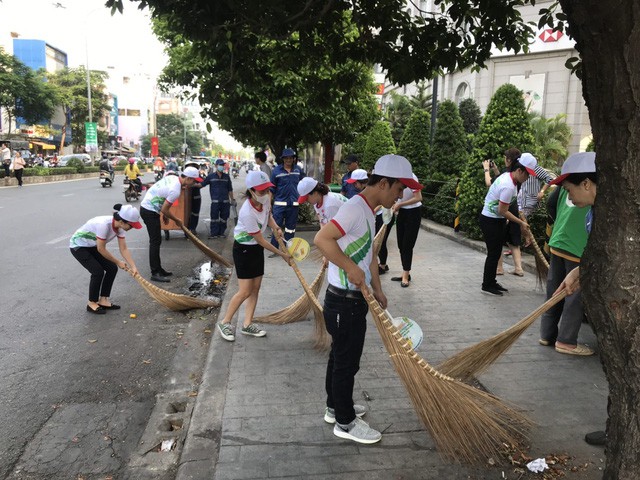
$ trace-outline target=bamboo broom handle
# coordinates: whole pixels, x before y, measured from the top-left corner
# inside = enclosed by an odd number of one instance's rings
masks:
[[[323,312],[323,309],[318,300],[308,285],[304,277],[300,271],[294,259],[292,257],[290,265],[293,269],[301,284],[305,292],[311,301],[313,305],[319,312]],[[282,239],[278,237],[278,241],[281,251],[287,253],[286,247]]]
[[[538,258],[544,264],[547,269],[549,268],[549,264],[546,259],[538,245],[530,229],[529,232],[529,238],[533,247],[535,254]],[[520,218],[524,221],[526,221],[526,219],[522,213],[520,213]]]

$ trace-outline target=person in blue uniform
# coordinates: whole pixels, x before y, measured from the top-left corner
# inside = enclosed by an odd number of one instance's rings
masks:
[[[357,155],[351,154],[340,162],[346,164],[348,172],[342,177],[342,187],[341,194],[350,199],[361,191],[356,187],[355,182],[348,182],[348,181],[355,170],[359,169],[359,159]]]
[[[298,212],[298,196],[297,186],[300,180],[305,177],[305,173],[300,167],[296,165],[296,154],[291,148],[285,148],[282,153],[281,157],[282,163],[278,165],[272,170],[271,179],[271,183],[275,185],[271,190],[274,198],[273,211],[273,217],[277,225],[284,230],[284,241],[288,240],[294,236],[296,228]],[[272,245],[278,247],[277,240],[274,235],[271,239]]]
[[[202,183],[202,187],[209,185],[211,201],[210,217],[211,221],[210,226],[210,238],[224,237],[230,210],[231,203],[235,201],[233,193],[233,186],[230,176],[224,172],[225,166],[225,162],[221,159],[217,159],[215,163],[215,171],[207,176]]]

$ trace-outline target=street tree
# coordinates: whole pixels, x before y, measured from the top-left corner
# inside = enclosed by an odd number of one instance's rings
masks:
[[[89,122],[87,88],[87,74],[85,66],[74,68],[64,68],[48,75],[48,81],[53,86],[55,94],[54,98],[57,105],[63,108],[65,120],[62,130],[60,149],[61,154],[64,146],[67,127],[71,126],[73,144],[77,149],[84,146],[86,137],[85,122]],[[90,70],[91,106],[92,118],[95,123],[110,110],[105,82],[107,76],[106,72]]]
[[[430,146],[430,115],[424,110],[416,109],[410,118],[401,140],[398,146],[398,154],[405,157],[411,162],[413,171],[416,175],[421,183],[427,180],[429,173],[428,163]]]
[[[546,168],[559,169],[569,153],[569,145],[572,135],[571,129],[566,122],[567,114],[560,114],[551,118],[547,118],[536,112],[530,112],[530,123],[535,140],[532,152],[542,166]]]
[[[186,132],[186,144],[188,145],[189,151],[199,153],[203,147],[202,133],[193,130],[185,128],[185,117],[175,114],[160,114],[156,116],[156,126],[159,146],[158,144],[159,155],[166,156],[179,156],[183,154],[182,146],[185,141],[185,130]],[[145,135],[140,138],[142,152],[149,152],[151,148],[151,135]]]
[[[438,106],[436,129],[431,152],[430,171],[431,174],[442,174],[446,176],[457,176],[461,174],[463,168],[466,166],[468,157],[466,137],[462,120],[458,108],[454,102],[450,100],[443,100]]]
[[[21,62],[14,56],[6,53],[0,48],[0,106],[9,126],[7,133],[11,133],[12,120],[22,118],[27,125],[32,125],[43,121],[47,121],[53,116],[55,105],[53,99],[54,95],[53,88],[45,80],[44,71],[34,71]]]
[[[360,168],[367,170],[371,170],[378,158],[384,155],[396,153],[396,148],[392,137],[389,122],[378,121],[373,127],[367,135],[367,140],[364,153],[360,163]]]
[[[475,134],[479,127],[482,117],[480,108],[472,98],[466,98],[461,101],[458,106],[464,129],[467,134]]]
[[[637,286],[637,267],[640,250],[637,233],[640,229],[639,192],[637,186],[640,182],[638,112],[640,108],[640,83],[637,78],[640,67],[640,37],[637,33],[640,11],[637,1],[589,0],[559,0],[542,9],[540,27],[563,29],[575,40],[580,57],[569,62],[581,76],[598,158],[599,180],[593,231],[581,265],[585,307],[598,338],[599,349],[609,384],[608,444],[604,474],[606,480],[635,479],[640,468],[640,411],[636,406],[640,394],[640,323],[640,292]],[[524,51],[533,33],[531,26],[523,20],[518,8],[535,4],[535,0],[507,0],[499,2],[472,0],[445,0],[439,3],[441,11],[436,14],[422,13],[417,21],[405,10],[406,2],[399,0],[308,1],[278,0],[243,0],[232,2],[211,2],[207,0],[133,0],[154,10],[154,14],[172,14],[181,33],[222,43],[229,42],[234,49],[233,32],[239,24],[265,35],[288,35],[295,31],[323,30],[331,37],[330,26],[336,11],[353,10],[355,23],[362,35],[358,46],[350,46],[344,55],[379,63],[389,72],[394,83],[405,84],[418,79],[432,78],[434,73],[443,68],[452,71],[469,66],[484,66],[494,47],[515,52]],[[124,0],[106,0],[109,7],[122,10]]]

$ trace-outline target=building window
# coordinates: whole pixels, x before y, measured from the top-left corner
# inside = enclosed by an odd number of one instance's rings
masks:
[[[467,98],[469,98],[470,90],[469,86],[466,82],[462,82],[458,87],[455,94],[455,101],[456,105],[459,105],[461,101]]]
[[[118,115],[121,116],[126,116],[126,109],[122,108],[119,108],[118,111]]]
[[[140,117],[141,115],[141,114],[140,110],[136,110],[128,109],[127,111],[127,115],[129,116],[136,117]]]

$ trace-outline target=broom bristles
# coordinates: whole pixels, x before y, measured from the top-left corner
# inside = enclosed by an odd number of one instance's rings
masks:
[[[259,323],[278,324],[279,325],[300,321],[306,319],[311,307],[311,303],[305,291],[292,305],[271,314],[255,318],[254,322]],[[326,275],[326,266],[323,265],[320,271],[310,286],[310,288],[315,295],[318,296]]]
[[[506,330],[490,338],[482,341],[465,349],[448,359],[437,367],[439,371],[449,376],[465,381],[484,371],[514,344],[525,330],[533,324],[536,319],[566,297],[566,290],[552,297],[527,316]]]
[[[129,272],[138,283],[158,302],[169,309],[175,311],[180,311],[192,309],[214,307],[220,306],[220,301],[191,297],[186,295],[178,294],[164,290],[151,283],[145,279],[138,273],[134,273]]]
[[[205,244],[187,228],[183,225],[181,225],[181,228],[187,237],[193,242],[195,246],[199,249],[212,260],[230,269],[234,265],[229,261],[211,249]]]
[[[506,445],[518,445],[531,423],[526,417],[494,396],[455,380],[437,371],[421,358],[410,346],[407,340],[403,338],[368,289],[364,287],[362,291],[371,310],[374,321],[394,366],[407,390],[410,399],[420,419],[432,436],[440,454],[448,460],[471,464],[484,464],[490,456],[497,460]]]
[[[376,235],[375,235],[373,243],[373,252],[374,258],[378,256],[380,250],[383,242],[388,225],[387,224],[383,224],[382,226]]]

